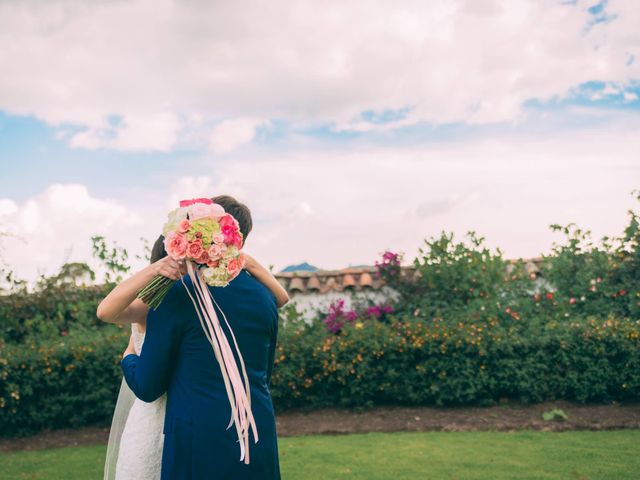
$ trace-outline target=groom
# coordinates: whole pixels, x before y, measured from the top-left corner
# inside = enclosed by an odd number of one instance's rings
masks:
[[[220,368],[211,345],[204,333],[194,306],[181,281],[176,280],[157,310],[150,309],[147,317],[145,340],[139,357],[128,347],[120,364],[127,383],[139,399],[149,403],[167,392],[161,480],[212,480],[217,479],[258,480],[280,479],[275,418],[269,386],[274,359],[278,322],[277,302],[272,293],[245,269],[225,287],[209,287],[215,300],[226,316],[236,338],[249,379],[251,404],[259,439],[256,444],[252,429],[249,439],[249,465],[240,460],[240,447],[235,426],[228,428],[231,417],[231,410]],[[224,196],[213,199],[237,219],[245,239],[251,228],[251,217],[248,208],[231,197]],[[232,340],[219,308],[215,307],[222,327],[232,345]],[[187,274],[183,280],[194,298],[194,286]]]

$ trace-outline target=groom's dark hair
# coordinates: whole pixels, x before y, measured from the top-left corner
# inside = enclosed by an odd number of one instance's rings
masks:
[[[222,206],[226,212],[230,214],[238,221],[240,230],[243,235],[243,246],[248,235],[251,231],[253,226],[251,212],[249,208],[244,204],[240,202],[233,197],[228,195],[221,195],[210,198],[213,202]],[[164,236],[160,235],[153,245],[150,256],[150,263],[154,263],[167,255],[164,245]]]

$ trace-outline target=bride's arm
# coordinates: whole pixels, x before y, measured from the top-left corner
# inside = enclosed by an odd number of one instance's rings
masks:
[[[148,312],[148,306],[135,296],[144,287],[149,284],[154,277],[159,274],[175,280],[179,279],[186,271],[176,261],[167,255],[161,259],[147,266],[119,284],[101,301],[97,308],[96,315],[102,321],[110,323],[144,323]]]
[[[287,292],[278,281],[273,274],[248,254],[244,253],[246,261],[245,262],[245,267],[249,272],[253,276],[266,286],[274,295],[276,299],[278,307],[281,307],[289,301],[289,296]]]

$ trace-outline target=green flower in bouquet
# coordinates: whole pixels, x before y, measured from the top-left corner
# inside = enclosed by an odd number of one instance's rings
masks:
[[[162,232],[163,236],[167,236],[169,232],[177,230],[179,225],[181,221],[187,219],[189,209],[186,207],[180,207],[169,212],[167,222],[164,224]]]
[[[210,218],[202,218],[197,220],[192,221],[189,230],[184,235],[189,242],[196,240],[196,238],[200,238],[205,249],[211,246],[213,235],[220,232],[220,226],[217,221]]]

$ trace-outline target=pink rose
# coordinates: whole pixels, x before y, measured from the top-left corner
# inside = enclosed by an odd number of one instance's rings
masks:
[[[238,232],[232,240],[232,244],[236,246],[238,249],[242,248],[243,240],[243,239],[242,235]]]
[[[221,233],[217,233],[213,235],[212,240],[214,243],[219,245],[224,243],[225,238],[223,234]]]
[[[224,208],[217,204],[209,204],[195,203],[190,207],[189,211],[189,215],[191,220],[195,220],[208,217],[213,219],[217,219],[225,215]]]
[[[241,269],[240,263],[237,258],[232,258],[227,264],[227,271],[231,276],[235,276]]]
[[[240,269],[242,269],[245,267],[246,261],[246,257],[244,253],[240,251],[239,255],[239,259]]]
[[[233,216],[227,214],[221,218],[219,222],[221,228],[221,232],[224,236],[227,243],[232,243],[232,240],[238,232],[239,230],[237,222]]]
[[[234,217],[230,214],[226,214],[220,218],[219,221],[221,227],[230,225],[235,227],[237,224],[237,222]]]
[[[218,258],[222,256],[223,250],[221,246],[215,243],[211,244],[211,245],[208,250],[208,254],[210,258],[214,259]]]
[[[203,248],[201,240],[197,239],[192,242],[189,243],[187,247],[187,252],[188,256],[194,259],[196,259],[200,257],[204,251]]]
[[[208,217],[210,210],[210,205],[198,203],[199,204],[193,204],[189,209],[189,218],[192,220],[196,220],[202,218]]]
[[[179,223],[178,230],[181,233],[186,233],[189,229],[191,225],[191,223],[188,219],[184,219]]]
[[[228,226],[224,232],[225,241],[224,243],[228,246],[235,246],[239,249],[242,248],[243,237],[240,231],[236,229],[234,230],[232,226]]]
[[[211,213],[214,217],[214,218],[218,219],[226,215],[226,213],[224,209],[221,205],[214,203],[211,206]]]
[[[196,260],[197,263],[200,264],[207,264],[209,261],[209,256],[206,250],[203,250],[201,255]]]
[[[170,232],[167,236],[164,241],[164,245],[168,255],[177,260],[185,258],[188,245],[188,242],[185,237],[178,233],[174,232]]]
[[[214,260],[212,259],[211,258],[207,264],[207,265],[212,268],[216,268],[219,266],[220,260],[218,259]]]

